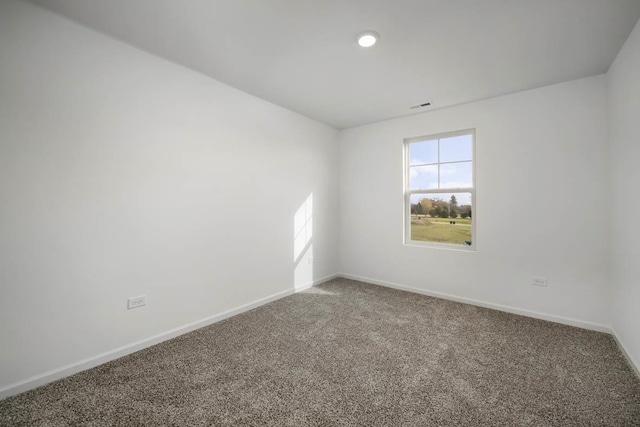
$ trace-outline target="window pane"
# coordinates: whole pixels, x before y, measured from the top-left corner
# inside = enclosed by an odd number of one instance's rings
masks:
[[[438,165],[430,165],[428,166],[413,166],[409,168],[410,189],[432,189],[438,187]]]
[[[411,165],[433,163],[438,163],[438,140],[430,140],[432,141],[417,142],[409,144],[409,164]]]
[[[472,160],[472,135],[462,135],[453,137],[440,139],[440,162],[446,162],[459,161]]]
[[[470,245],[472,241],[472,202],[471,193],[451,193],[447,194],[415,194],[411,196],[411,211],[410,215],[411,225],[411,240],[416,241],[445,243],[463,245]]]
[[[440,164],[440,188],[460,188],[471,187],[473,186],[472,173],[472,162],[462,162],[458,163]]]

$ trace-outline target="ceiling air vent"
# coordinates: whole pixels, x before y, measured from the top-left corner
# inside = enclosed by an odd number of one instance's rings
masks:
[[[410,109],[416,109],[426,107],[431,105],[430,101],[425,103],[420,104],[413,106],[411,106]]]

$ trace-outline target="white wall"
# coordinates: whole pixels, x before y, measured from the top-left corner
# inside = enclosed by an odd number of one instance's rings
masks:
[[[619,214],[619,220],[613,223],[611,260],[612,272],[612,324],[617,337],[635,363],[637,370],[640,368],[640,224],[636,218],[640,211],[640,122],[640,25],[638,23],[608,73],[609,103],[609,128],[610,132],[612,183],[609,203]]]
[[[610,324],[608,283],[610,214],[608,176],[609,172],[606,113],[606,83],[604,75],[345,130],[340,133],[341,203],[340,233],[341,273],[433,292],[536,312],[548,318],[555,316],[577,320],[574,324],[606,330]],[[476,205],[474,211],[477,221],[476,252],[403,246],[403,138],[476,128]],[[549,288],[528,285],[532,276],[543,276],[549,278]]]
[[[315,263],[295,272],[296,286],[334,273],[337,269],[337,132],[331,128],[96,33],[29,4],[6,0],[0,2],[0,315],[0,391],[29,378],[132,343],[294,287],[294,213],[313,194],[313,236],[306,249],[313,252]],[[146,293],[148,307],[126,311],[126,298]]]

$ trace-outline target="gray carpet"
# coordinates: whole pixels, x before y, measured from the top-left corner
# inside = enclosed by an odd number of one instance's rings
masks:
[[[379,426],[497,426],[611,426],[640,425],[640,383],[609,335],[338,278],[305,292],[300,293],[73,376],[0,402],[0,424],[33,426],[84,425],[134,425]]]

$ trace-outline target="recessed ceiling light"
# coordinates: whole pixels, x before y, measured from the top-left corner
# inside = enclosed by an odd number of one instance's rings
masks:
[[[379,34],[374,31],[366,31],[357,35],[356,40],[359,46],[366,48],[371,47],[376,44],[379,39]]]

